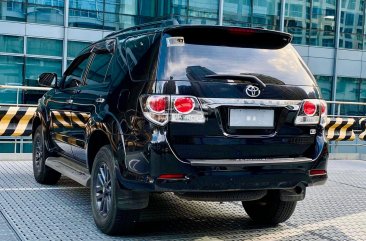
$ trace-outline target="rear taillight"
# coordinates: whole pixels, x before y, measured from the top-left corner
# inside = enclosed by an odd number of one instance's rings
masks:
[[[140,98],[141,107],[144,115],[147,119],[154,123],[162,126],[169,122],[196,123],[205,123],[205,118],[201,106],[197,98],[192,96],[182,96],[174,95],[170,96],[166,95],[145,95]]]
[[[162,113],[166,110],[168,103],[168,101],[166,97],[162,96],[151,96],[147,98],[147,108],[151,111],[155,113]]]
[[[315,101],[310,100],[306,100],[305,102],[304,100],[303,109],[304,113],[308,116],[314,116],[317,110],[317,103],[313,102]]]
[[[320,100],[320,106],[321,116],[320,125],[323,127],[325,127],[327,123],[327,104],[324,100]]]
[[[302,102],[302,103],[298,113],[295,120],[295,124],[298,125],[312,125],[321,124],[323,127],[326,120],[326,104],[323,100],[313,99],[307,99]]]
[[[195,106],[195,102],[193,98],[189,97],[179,97],[174,100],[174,109],[178,112],[184,114],[188,114],[193,110]]]
[[[171,96],[163,95],[154,95],[148,96],[146,95],[141,97],[140,101],[141,103],[141,107],[145,117],[154,123],[160,125],[165,125],[169,120],[170,97]]]

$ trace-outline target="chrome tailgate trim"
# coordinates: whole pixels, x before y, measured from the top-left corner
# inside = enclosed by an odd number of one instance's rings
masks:
[[[308,163],[314,161],[310,158],[303,157],[300,157],[296,158],[280,158],[258,159],[213,159],[209,160],[199,159],[190,159],[188,160],[192,166],[237,166],[258,165],[275,165],[282,164],[303,163]]]
[[[229,98],[198,98],[201,103],[203,109],[210,109],[216,108],[220,106],[233,106],[240,107],[244,106],[257,107],[285,107],[289,109],[290,110],[298,110],[302,102],[302,100],[287,100],[265,99],[249,99]]]

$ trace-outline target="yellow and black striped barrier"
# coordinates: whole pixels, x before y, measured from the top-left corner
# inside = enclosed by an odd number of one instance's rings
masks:
[[[327,124],[325,130],[326,138],[331,141],[353,141],[355,138],[354,128],[356,121],[354,118],[327,118]]]
[[[33,106],[0,106],[0,136],[10,136],[14,137],[23,136],[30,136],[32,132],[32,121],[37,107]],[[79,112],[63,111],[51,111],[52,128],[68,128],[79,127],[84,128],[91,114]]]
[[[15,137],[20,136],[30,136],[32,131],[32,121],[34,114],[36,110],[36,107],[31,107],[9,106],[0,106],[0,136],[11,136]]]
[[[366,118],[360,118],[359,123],[361,131],[361,133],[359,135],[359,139],[361,140],[365,140],[366,138]]]

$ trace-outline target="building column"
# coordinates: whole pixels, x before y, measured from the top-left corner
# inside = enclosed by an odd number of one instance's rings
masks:
[[[224,4],[224,0],[220,0],[219,3],[219,20],[218,22],[221,27],[223,24],[223,12]]]
[[[284,29],[284,24],[285,12],[285,8],[286,0],[281,0],[281,4],[280,17],[280,31],[282,31],[283,33]]]
[[[65,71],[67,67],[67,58],[68,40],[68,29],[69,23],[68,25],[69,19],[69,0],[65,0],[64,5],[64,33],[63,46],[63,50],[62,67],[62,72],[66,72]]]
[[[340,33],[340,27],[341,7],[341,0],[337,0],[336,5],[336,13],[335,24],[336,28],[335,33],[335,48],[334,55],[333,74],[332,93],[332,99],[330,100],[336,101],[337,80],[337,76],[338,58],[339,43]],[[334,103],[331,108],[331,112],[333,115],[336,114],[336,106]]]

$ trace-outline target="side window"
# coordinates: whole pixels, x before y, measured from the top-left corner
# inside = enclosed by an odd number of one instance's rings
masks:
[[[125,48],[126,54],[127,63],[131,74],[132,80],[148,80],[152,66],[152,65],[157,57],[157,53],[159,45],[160,35],[156,34],[152,34],[150,35],[146,35],[134,37],[129,38],[126,42]]]
[[[113,55],[109,53],[104,53],[106,54],[97,54],[95,55],[92,63],[90,66],[87,77],[86,84],[89,85],[96,85],[100,84],[105,83],[110,80],[110,78],[106,78],[107,70],[108,72],[109,65],[113,56]]]
[[[71,88],[76,87],[82,84],[83,81],[82,80],[83,74],[87,66],[89,59],[90,54],[86,54],[86,55],[81,56],[75,60],[79,63],[74,67],[70,67],[72,68],[65,77],[65,82],[64,80],[63,88]]]

